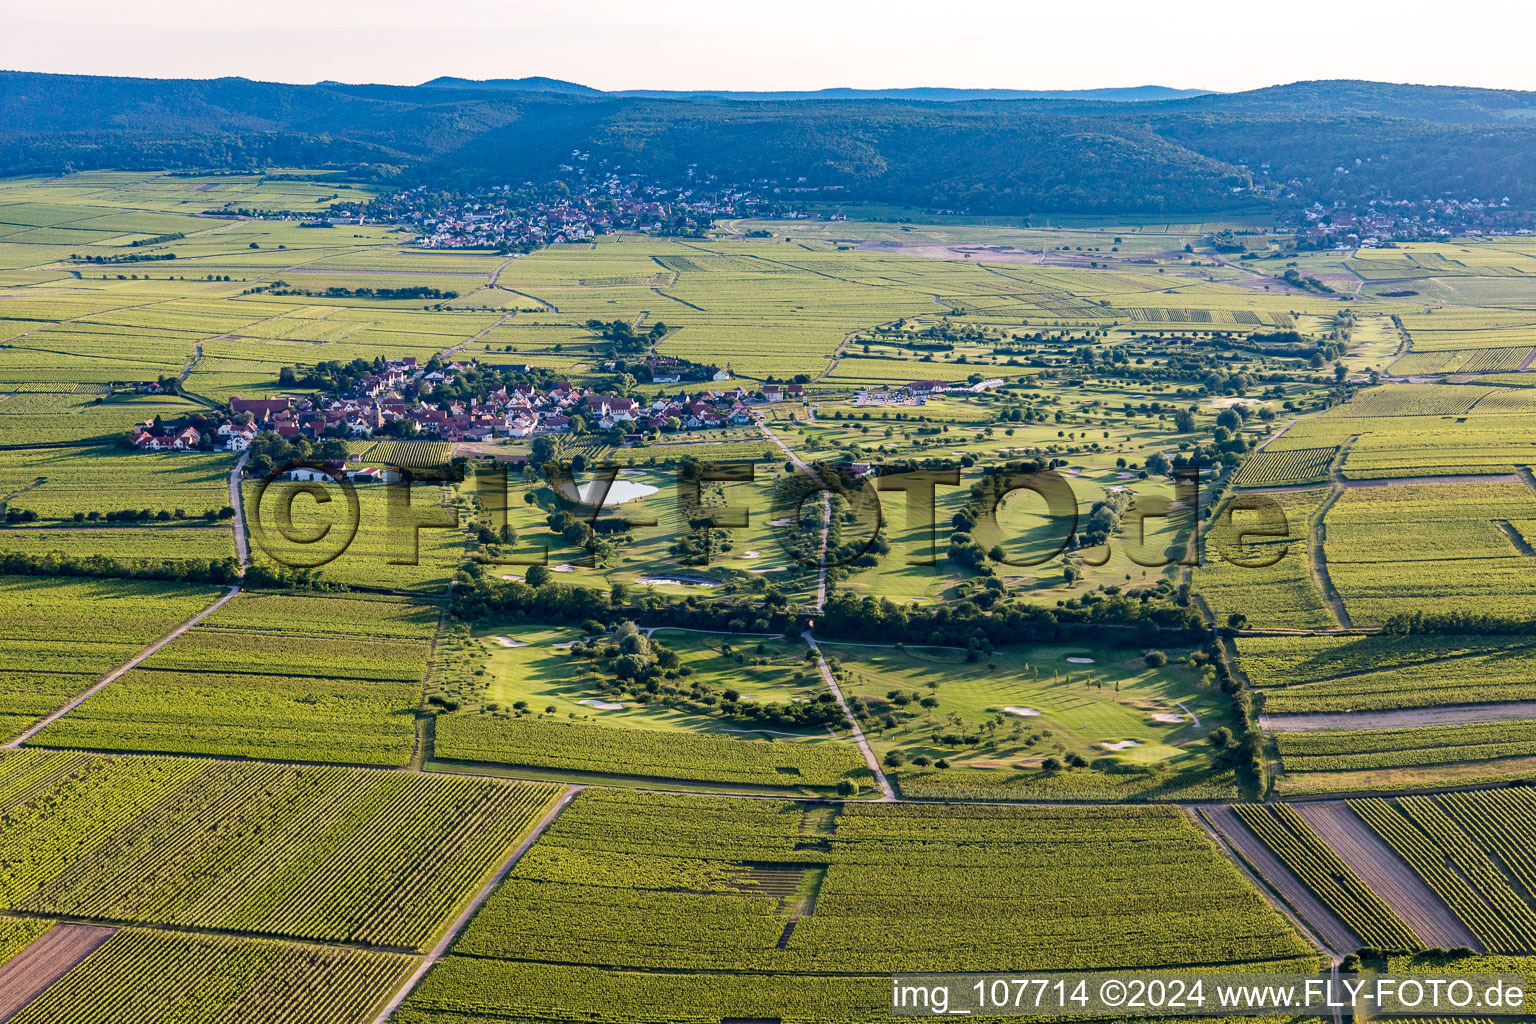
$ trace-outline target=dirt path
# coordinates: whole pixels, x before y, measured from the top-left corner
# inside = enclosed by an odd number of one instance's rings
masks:
[[[1302,732],[1340,730],[1384,730],[1446,725],[1536,719],[1536,700],[1475,705],[1463,705],[1366,711],[1332,712],[1264,713],[1258,717],[1264,731],[1277,732]]]
[[[1342,490],[1422,485],[1475,484],[1520,482],[1523,478],[1520,474],[1503,474],[1481,475],[1459,474],[1455,475],[1365,479],[1337,479],[1332,483]],[[1318,489],[1325,484],[1319,483],[1279,485],[1250,488],[1237,488],[1234,493],[1249,494],[1293,492]]]
[[[1414,871],[1345,804],[1336,801],[1294,804],[1297,812],[1361,878],[1369,888],[1406,922],[1427,946],[1447,948],[1466,946],[1479,951],[1483,948],[1476,938]]]
[[[880,767],[872,749],[869,745],[863,731],[848,705],[829,667],[808,628],[802,635],[808,646],[818,654],[818,665],[824,680],[843,712],[850,726],[854,739],[859,746],[871,770],[882,793],[881,802],[890,802],[896,799],[892,786]]]
[[[388,1020],[431,969],[448,951],[461,932],[483,903],[505,879],[521,858],[559,816],[584,787],[573,784],[555,805],[513,852],[501,867],[454,920],[434,947],[373,1019],[373,1024],[385,1024]]]
[[[502,316],[487,327],[462,342],[447,349],[442,352],[442,357],[447,360],[466,347],[482,339],[493,330],[503,325],[517,315],[515,310]]]
[[[1255,451],[1261,451],[1287,431],[1298,422],[1298,418],[1292,418],[1282,426],[1267,437],[1255,447]]]
[[[55,924],[0,968],[0,1022],[8,1021],[105,942],[115,933],[116,929],[74,924]]]
[[[26,741],[77,707],[90,697],[137,666],[235,597],[241,592],[237,585],[230,588],[228,592],[213,603],[129,660],[102,677],[98,682],[62,707],[48,715],[5,744],[0,749],[17,749]]]
[[[1343,493],[1342,488],[1336,481],[1330,494],[1313,516],[1309,528],[1309,562],[1314,585],[1340,626],[1344,628],[1351,628],[1353,624],[1342,599],[1333,584],[1328,570],[1325,551],[1326,535],[1325,516]]]
[[[1360,939],[1299,880],[1242,822],[1229,805],[1201,809],[1194,814],[1196,820],[1282,913],[1288,917],[1336,962],[1361,945]]]

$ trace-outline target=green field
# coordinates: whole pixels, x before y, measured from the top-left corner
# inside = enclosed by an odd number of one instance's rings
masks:
[[[11,736],[90,687],[96,680],[213,602],[218,592],[212,587],[108,580],[63,580],[44,577],[0,577],[0,615],[5,623],[6,657],[0,667],[0,730]]]
[[[840,810],[793,803],[634,795],[588,790],[558,821],[487,904],[464,937],[408,1002],[403,1019],[416,1022],[505,1018],[654,1019],[664,1004],[670,1019],[698,1020],[748,1016],[770,1005],[784,1020],[864,1021],[886,1007],[891,972],[1126,967],[1167,963],[1236,964],[1259,970],[1315,963],[1315,955],[1178,811],[846,805]],[[535,979],[534,960],[563,962],[559,986]],[[1121,927],[1132,913],[1141,924],[1133,931]],[[584,922],[578,935],[566,925],[572,918]]]
[[[244,594],[38,735],[32,742],[41,746],[155,753],[201,754],[374,765],[405,765],[415,743],[414,719],[437,617],[435,609],[392,597],[309,597]]]

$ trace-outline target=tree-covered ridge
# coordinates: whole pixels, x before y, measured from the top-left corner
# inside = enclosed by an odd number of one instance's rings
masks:
[[[1250,92],[1131,103],[1087,100],[987,99],[937,103],[903,99],[831,99],[803,102],[657,98],[481,87],[289,85],[232,79],[198,81],[0,73],[0,157],[15,174],[94,168],[333,166],[380,178],[480,184],[549,177],[573,150],[661,181],[688,181],[688,171],[730,182],[769,181],[846,202],[872,201],[980,213],[1211,211],[1242,207],[1290,209],[1309,202],[1450,194],[1536,208],[1536,129],[1520,117],[1536,105],[1536,93],[1347,82],[1300,83]]]

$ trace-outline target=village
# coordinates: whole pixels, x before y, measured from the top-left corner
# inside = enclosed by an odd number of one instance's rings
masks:
[[[803,215],[761,195],[757,188],[717,184],[711,179],[678,188],[663,187],[641,176],[594,169],[589,177],[586,153],[572,152],[567,163],[559,165],[560,179],[548,183],[498,187],[469,194],[446,194],[418,187],[364,204],[339,204],[330,211],[335,220],[410,225],[418,234],[417,245],[434,249],[492,248],[508,252],[525,252],[555,244],[580,242],[621,230],[678,235],[701,235],[717,218],[742,216]]]
[[[270,432],[284,439],[417,438],[454,443],[608,431],[623,435],[620,443],[633,446],[659,434],[749,425],[760,421],[762,406],[803,400],[804,385],[797,383],[705,387],[697,391],[660,392],[648,403],[642,398],[605,393],[563,380],[550,385],[504,384],[467,399],[430,400],[434,389],[455,379],[470,367],[457,361],[432,368],[421,366],[413,356],[386,362],[381,371],[362,377],[348,393],[324,397],[231,398],[227,415],[197,418],[207,429],[195,423],[168,425],[152,420],[136,425],[126,437],[129,448],[147,452],[210,450],[245,451],[261,433]],[[856,405],[923,405],[928,397],[954,390],[974,393],[1001,385],[1000,378],[973,385],[931,380],[915,381],[891,391],[867,390],[857,396]],[[659,377],[657,383],[675,383],[675,378]]]
[[[467,399],[430,400],[433,390],[465,373],[466,364],[449,363],[437,368],[422,367],[413,356],[387,362],[381,371],[362,377],[348,393],[326,397],[231,398],[228,415],[209,431],[193,425],[164,426],[150,420],[133,428],[127,442],[136,450],[153,452],[218,449],[243,452],[259,434],[270,431],[287,440],[301,437],[350,439],[383,436],[455,442],[530,438],[544,435],[606,431],[623,432],[625,444],[639,443],[648,434],[748,425],[759,419],[755,406],[802,399],[804,385],[767,383],[753,390],[741,385],[659,394],[652,401],[601,392],[563,380],[550,385],[504,384]]]

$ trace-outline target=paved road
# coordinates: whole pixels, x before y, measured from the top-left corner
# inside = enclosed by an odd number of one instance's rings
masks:
[[[90,697],[146,660],[239,594],[240,588],[237,584],[215,602],[178,626],[169,633],[131,659],[111,671],[91,687],[64,706],[45,717],[4,745],[0,749],[17,749],[27,740],[77,707]]]
[[[237,556],[242,568],[250,564],[250,560],[240,487],[241,475],[249,457],[249,451],[241,454],[231,472],[229,479],[229,496],[231,506],[234,510],[233,530]]]
[[[806,630],[802,635],[809,647],[817,652],[819,667],[824,679],[850,725],[852,733],[876,779],[882,793],[881,801],[886,802],[895,800],[895,795],[889,781],[884,774],[857,720],[851,711],[832,673],[810,631]]]
[[[483,903],[504,880],[524,854],[542,835],[584,787],[572,784],[557,803],[513,852],[492,879],[488,881],[452,923],[435,947],[431,950],[396,993],[373,1019],[373,1024],[384,1024],[437,962],[445,955],[466,925]]]

